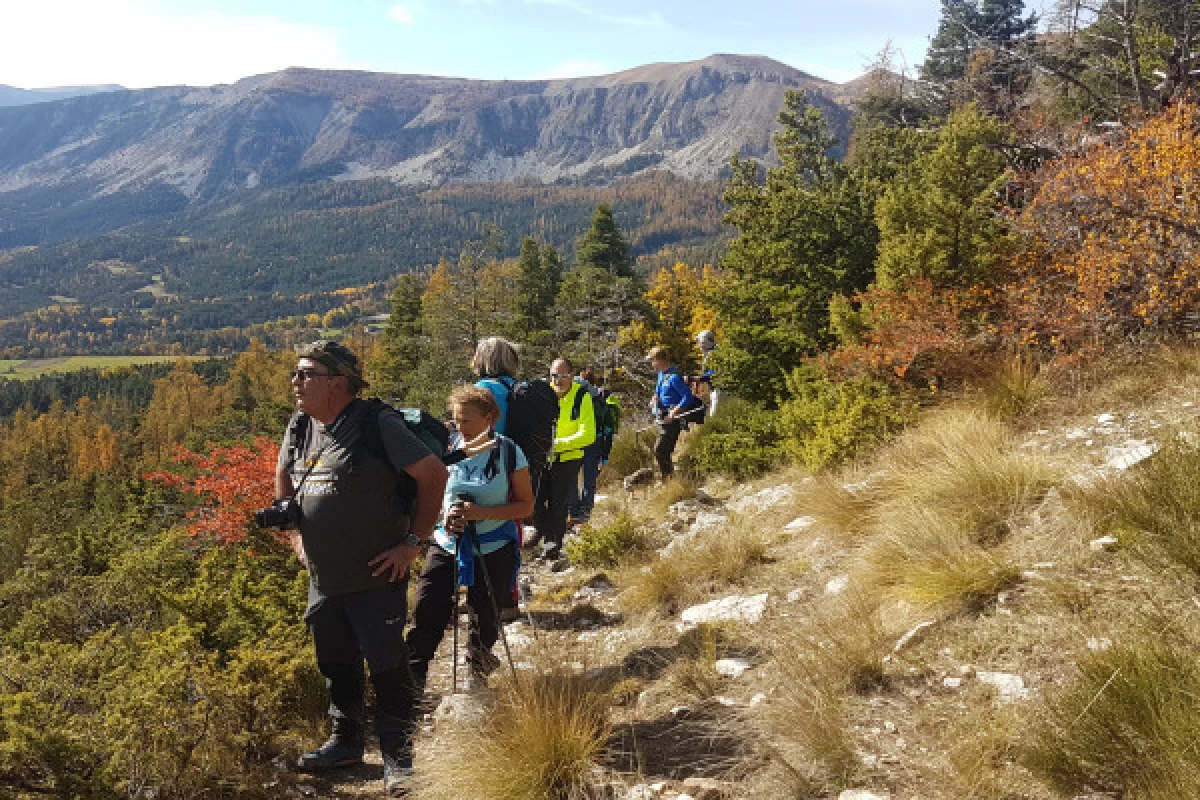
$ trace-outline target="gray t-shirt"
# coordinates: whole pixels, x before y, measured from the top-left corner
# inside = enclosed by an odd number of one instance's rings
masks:
[[[400,542],[409,529],[408,501],[399,491],[396,473],[430,455],[428,448],[410,432],[401,415],[383,409],[378,416],[379,434],[391,466],[372,454],[362,440],[370,405],[356,398],[329,427],[310,418],[308,436],[293,461],[288,450],[288,434],[284,439],[279,458],[280,468],[289,468],[302,513],[300,530],[310,573],[310,599],[349,593],[385,586],[389,583],[387,575],[373,576],[369,561]]]

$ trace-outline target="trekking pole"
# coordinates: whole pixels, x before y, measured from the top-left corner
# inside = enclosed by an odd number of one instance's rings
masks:
[[[509,667],[515,683],[517,677],[515,663],[511,653],[504,626],[499,610],[487,565],[483,561],[483,556],[479,539],[473,524],[469,527],[475,557],[479,562],[483,573],[485,586],[494,616],[495,621]]]
[[[461,538],[455,538],[455,553],[456,557],[453,566],[455,576],[452,600],[453,628],[452,640],[453,644],[452,650],[453,654],[452,663],[452,681],[451,694],[457,694],[457,682],[459,639],[459,607],[461,580],[461,574],[457,558],[458,550],[462,545]]]

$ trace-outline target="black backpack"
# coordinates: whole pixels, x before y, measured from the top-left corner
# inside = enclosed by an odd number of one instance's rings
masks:
[[[556,393],[549,383],[543,380],[519,381],[506,377],[496,379],[509,388],[505,435],[520,447],[531,465],[548,463],[552,452],[559,413],[559,401]]]
[[[612,422],[609,416],[609,407],[602,392],[595,387],[589,388],[577,382],[581,389],[575,396],[570,417],[571,420],[578,420],[581,412],[583,395],[587,394],[591,396],[595,424],[596,442],[603,444],[603,440],[612,436]]]

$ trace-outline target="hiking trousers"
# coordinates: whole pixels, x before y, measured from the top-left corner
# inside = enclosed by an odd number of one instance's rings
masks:
[[[679,420],[664,422],[659,425],[659,433],[655,445],[654,452],[660,473],[663,479],[669,478],[674,473],[673,460],[673,452],[677,444],[681,431],[682,426]]]
[[[604,455],[603,450],[603,445],[596,443],[585,448],[581,469],[581,482],[570,510],[570,516],[579,520],[588,520],[594,507],[597,482],[599,473]]]
[[[385,587],[322,598],[310,604],[305,620],[313,636],[318,667],[325,679],[330,698],[329,712],[335,734],[361,742],[365,736],[365,684],[364,659],[369,669],[375,696],[374,720],[382,751],[388,756],[411,757],[413,724],[416,693],[408,662],[408,652],[403,635],[406,619],[407,579]]]
[[[557,550],[561,548],[567,525],[567,518],[570,505],[575,499],[582,459],[566,461],[554,461],[543,476],[540,489],[535,502],[535,525],[543,541],[543,550]]]
[[[417,583],[412,626],[406,640],[409,652],[409,666],[418,687],[425,687],[429,666],[453,616],[456,599],[454,593],[458,565],[456,557],[434,544],[428,548],[424,566]],[[475,619],[468,636],[468,663],[487,673],[489,662],[495,663],[494,657],[489,657],[499,634],[499,625],[483,573],[486,568],[493,589],[496,593],[495,607],[502,611],[514,606],[513,582],[517,564],[516,544],[510,543],[496,551],[475,559],[475,584],[468,587],[467,600]]]

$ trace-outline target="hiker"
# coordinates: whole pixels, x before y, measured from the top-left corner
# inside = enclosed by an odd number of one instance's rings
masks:
[[[595,371],[588,366],[578,372],[575,381],[590,395],[596,422],[596,440],[585,448],[581,464],[581,482],[569,510],[569,519],[571,523],[583,523],[589,520],[595,502],[596,486],[601,465],[611,449],[611,428],[607,420],[607,402],[609,391],[600,386]]]
[[[478,379],[475,385],[488,389],[493,394],[499,409],[499,416],[494,426],[495,432],[504,435],[506,431],[508,407],[508,399],[519,368],[519,355],[515,345],[502,337],[489,337],[479,341],[470,365]]]
[[[442,504],[443,522],[437,527],[417,584],[412,627],[407,636],[412,674],[419,690],[425,686],[429,666],[458,603],[458,585],[468,585],[468,603],[475,619],[467,640],[468,689],[480,687],[500,662],[491,651],[499,635],[499,612],[515,607],[514,594],[520,562],[520,535],[517,521],[532,513],[534,500],[528,465],[520,447],[494,431],[502,411],[491,392],[478,386],[463,386],[453,392],[448,400],[458,432],[454,448],[466,457],[455,463],[455,453],[447,458],[450,473]]]
[[[709,394],[709,403],[708,416],[714,416],[717,412],[720,392],[713,382],[714,371],[710,364],[711,358],[717,347],[713,331],[705,329],[700,331],[695,338],[695,342],[701,354],[701,365],[702,371],[700,375],[694,377],[693,381],[695,386],[705,386]]]
[[[518,347],[501,337],[489,337],[479,341],[470,366],[478,378],[476,385],[485,388],[493,394],[501,413],[495,424],[495,432],[508,437],[520,447],[527,460],[531,483],[536,497],[540,493],[544,475],[549,465],[559,410],[557,393],[544,380],[520,381],[515,378],[519,367]],[[529,547],[535,544],[540,536],[538,530],[530,528],[526,530],[530,537]]]
[[[553,449],[553,457],[535,501],[535,524],[542,538],[542,548],[538,558],[544,560],[554,560],[560,557],[563,538],[566,532],[569,507],[575,496],[585,448],[596,440],[595,420],[591,397],[581,385],[575,382],[571,362],[560,357],[551,364],[550,381],[559,398],[559,413]]]
[[[690,409],[701,408],[678,369],[673,365],[669,352],[665,347],[657,346],[648,351],[647,359],[658,374],[652,408],[658,433],[654,451],[661,477],[664,481],[674,473],[673,453],[685,421],[685,413],[691,413]]]
[[[317,664],[329,690],[332,733],[326,742],[299,758],[298,769],[320,771],[362,763],[365,742],[363,661],[368,664],[375,695],[375,725],[383,758],[385,785],[389,793],[404,793],[412,770],[412,739],[416,694],[403,635],[409,567],[432,534],[448,474],[440,459],[410,431],[402,416],[357,397],[367,383],[362,377],[357,356],[337,342],[318,341],[301,349],[291,383],[297,409],[281,447],[275,482],[276,512],[284,516],[293,507],[297,517],[278,524],[299,529],[290,535],[296,554],[309,571],[308,603],[305,618],[314,640]],[[400,472],[415,482],[415,505],[400,491]]]

